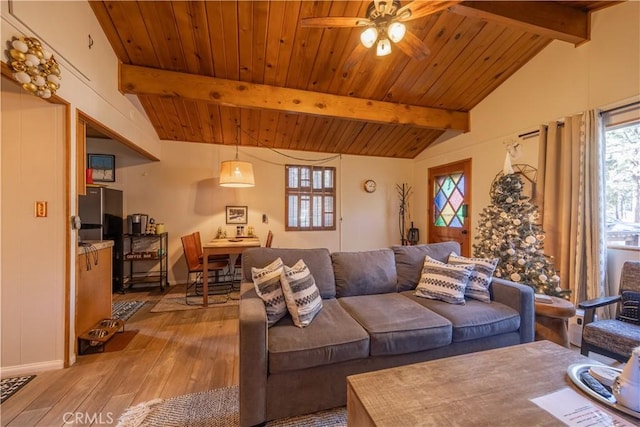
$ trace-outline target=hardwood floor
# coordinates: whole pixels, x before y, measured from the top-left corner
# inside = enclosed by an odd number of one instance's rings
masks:
[[[238,384],[238,306],[231,306],[158,313],[149,312],[163,295],[157,290],[129,292],[124,295],[114,294],[114,301],[127,300],[144,300],[149,301],[126,322],[126,331],[139,331],[124,350],[79,356],[74,365],[66,369],[41,373],[1,406],[0,419],[3,426],[115,425],[121,413],[130,406],[157,398],[166,398]]]

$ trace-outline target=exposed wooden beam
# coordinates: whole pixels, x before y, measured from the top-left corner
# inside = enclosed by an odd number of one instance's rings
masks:
[[[579,44],[589,40],[589,13],[584,10],[548,1],[465,1],[450,8],[452,12],[465,16],[477,18],[499,23],[543,36],[568,42],[575,44]]]
[[[451,129],[467,132],[469,128],[469,113],[449,110],[371,100],[344,96],[229,80],[124,64],[120,64],[119,85],[121,91],[130,94],[174,97],[234,107],[256,109],[266,109],[293,113],[308,114],[390,124],[403,124],[432,129]]]

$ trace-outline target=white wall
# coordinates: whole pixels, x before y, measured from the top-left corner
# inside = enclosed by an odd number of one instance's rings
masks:
[[[426,230],[427,218],[427,188],[428,168],[471,157],[473,162],[472,173],[473,190],[471,220],[472,237],[476,235],[477,219],[482,209],[490,204],[489,189],[494,176],[501,171],[505,156],[505,143],[515,140],[518,134],[538,129],[539,125],[593,108],[604,107],[640,96],[640,2],[630,1],[593,13],[591,41],[578,47],[559,41],[553,42],[474,108],[471,112],[471,131],[467,133],[433,145],[420,154],[415,162],[416,198],[414,217],[421,230]],[[522,139],[523,155],[517,162],[537,166],[537,138]]]
[[[3,77],[2,82],[1,124],[2,130],[0,155],[2,164],[1,208],[1,343],[2,377],[62,367],[64,362],[65,233],[64,200],[64,170],[65,116],[64,107],[51,104],[31,95]],[[35,201],[47,201],[48,217],[36,218],[34,212]]]
[[[56,59],[60,65],[62,78],[58,95],[72,104],[72,129],[75,129],[75,108],[79,109],[116,132],[133,141],[141,148],[157,157],[159,153],[159,141],[155,132],[135,97],[123,96],[118,90],[118,61],[87,1],[4,1],[0,3],[2,20],[0,32],[4,41],[11,40],[13,36],[34,36],[39,38],[45,48],[53,52]],[[89,35],[94,43],[89,48]],[[75,132],[70,136],[75,142]]]
[[[62,80],[58,95],[70,104],[70,116],[68,120],[70,135],[65,135],[63,126],[54,137],[68,138],[71,149],[70,165],[75,165],[76,143],[75,139],[76,113],[80,110],[129,140],[134,141],[143,150],[158,158],[160,151],[160,142],[152,126],[147,119],[136,98],[122,95],[118,90],[117,60],[87,1],[1,1],[0,6],[0,33],[3,41],[9,42],[15,36],[37,37],[46,49],[53,52],[61,68]],[[53,327],[64,321],[64,315],[59,311],[55,300],[49,300],[50,304],[45,307],[34,305],[34,309],[50,313],[32,317],[28,328],[21,328],[17,334],[15,329],[2,340],[3,356],[2,363],[3,375],[10,371],[33,371],[39,367],[55,365],[63,358],[57,347],[53,352],[43,343],[42,348],[31,341],[33,337],[39,337],[40,332],[32,333],[31,329],[54,334]],[[68,285],[70,295],[75,295],[75,270],[76,248],[72,247],[67,255],[71,275],[69,284],[43,276],[38,278],[32,285],[11,291],[9,282],[3,282],[3,328],[5,315],[4,305],[23,308],[29,306],[31,300],[39,301],[41,294],[37,292],[38,288],[46,286],[47,291],[62,295]],[[38,265],[48,265],[54,263],[60,268],[65,268],[64,246],[53,251],[40,251],[37,260]],[[76,214],[75,167],[69,169],[70,181],[69,210],[72,215]],[[2,228],[2,245],[12,230],[38,230],[30,226],[28,217],[20,217],[19,223],[10,229]],[[28,145],[33,153],[47,152],[49,140],[44,137],[28,141],[34,145]],[[69,342],[70,355],[74,352],[75,333],[73,325],[74,301],[70,301],[71,324]],[[25,351],[27,343],[29,348],[18,357],[4,357],[5,348],[20,348]],[[49,339],[64,343],[64,329],[56,329],[57,333]],[[3,204],[3,210],[12,214],[17,206]],[[64,235],[51,234],[59,239],[60,245],[64,245]],[[62,219],[60,227],[66,230],[68,219]],[[19,318],[10,316],[14,309],[7,311],[7,317],[13,321]],[[14,182],[3,179],[3,189]],[[60,194],[57,203],[64,203],[64,194]],[[71,240],[75,241],[77,236],[75,231],[71,231]],[[48,227],[50,233],[57,233],[58,228]],[[60,173],[64,173],[62,163],[57,163]],[[93,40],[93,45],[89,47],[89,34]],[[64,117],[59,118],[64,124],[68,117]],[[29,212],[33,212],[32,199]],[[16,144],[23,141],[12,139]]]
[[[116,153],[116,182],[109,185],[124,190],[125,213],[147,213],[158,222],[163,222],[169,234],[169,262],[171,283],[186,281],[186,266],[181,245],[180,236],[196,231],[200,232],[203,240],[214,238],[217,227],[223,227],[231,237],[235,232],[235,226],[225,224],[225,206],[230,205],[248,206],[248,225],[254,226],[258,236],[264,241],[269,230],[274,233],[273,247],[325,247],[332,251],[352,251],[385,247],[401,243],[397,227],[399,204],[395,185],[412,180],[412,161],[360,156],[336,156],[329,154],[299,152],[283,150],[284,154],[311,161],[336,157],[322,165],[337,167],[337,226],[335,231],[285,232],[284,164],[314,164],[310,162],[294,160],[262,148],[240,148],[240,159],[253,163],[256,182],[255,188],[239,189],[222,188],[218,184],[220,161],[235,157],[235,147],[172,141],[162,142],[162,162],[148,162],[118,151],[117,145],[104,140],[89,140],[88,152]],[[367,179],[374,179],[378,185],[377,191],[371,194],[364,191],[362,184]],[[269,223],[262,223],[263,214],[267,216]]]

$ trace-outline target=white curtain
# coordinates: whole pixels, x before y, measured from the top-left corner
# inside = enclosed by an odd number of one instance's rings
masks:
[[[606,295],[606,252],[604,202],[604,134],[599,113],[593,110],[581,114],[565,118],[563,122],[553,122],[540,128],[538,175],[536,202],[539,208],[545,233],[545,253],[551,256],[561,278],[561,287],[571,290],[571,299],[574,303]]]

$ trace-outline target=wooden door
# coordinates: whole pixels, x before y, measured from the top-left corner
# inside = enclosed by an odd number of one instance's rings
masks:
[[[461,255],[469,257],[471,253],[470,247],[471,213],[471,158],[461,161],[429,169],[428,180],[429,194],[428,225],[428,243],[448,241],[459,241],[461,248]]]

